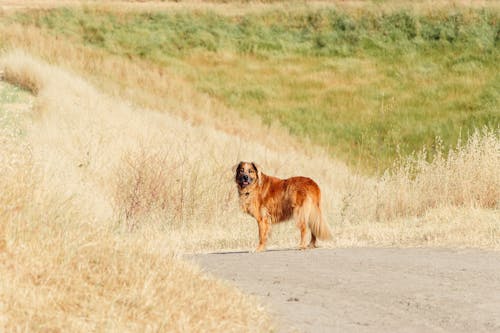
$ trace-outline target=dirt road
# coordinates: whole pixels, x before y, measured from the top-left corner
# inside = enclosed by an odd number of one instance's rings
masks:
[[[230,281],[247,293],[257,295],[276,317],[278,332],[500,332],[500,252],[472,250],[408,249],[319,249],[307,251],[284,250],[261,253],[227,253],[200,255],[193,257],[204,270],[216,276]]]

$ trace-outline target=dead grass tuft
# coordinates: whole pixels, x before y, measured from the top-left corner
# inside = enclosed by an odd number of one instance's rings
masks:
[[[383,177],[379,185],[379,217],[383,219],[390,219],[395,217],[420,216],[430,209],[449,206],[477,208],[498,209],[500,194],[500,176],[496,169],[500,164],[500,148],[499,131],[486,128],[482,130],[476,130],[463,146],[460,142],[456,148],[451,150],[446,155],[442,148],[438,148],[438,154],[429,162],[425,150],[420,153],[416,158],[407,158]]]
[[[33,74],[33,73],[29,68],[17,67],[14,68],[6,67],[3,73],[3,79],[28,91],[36,95],[39,91],[42,84],[39,79],[40,77]],[[11,56],[15,57],[23,56],[23,52],[17,52]]]
[[[379,179],[370,181],[356,176],[346,179],[346,190],[342,195],[338,206],[340,219],[343,223],[358,224],[364,224],[368,222],[387,223],[391,224],[395,221],[414,218],[422,218],[434,210],[446,208],[457,209],[457,219],[464,209],[480,209],[492,210],[497,218],[490,221],[494,226],[500,219],[498,212],[500,193],[500,178],[496,170],[500,164],[500,140],[498,130],[486,129],[474,131],[465,144],[459,143],[456,148],[445,152],[442,148],[437,148],[438,154],[429,160],[425,150],[413,156],[401,159]],[[436,145],[439,147],[439,138]]]
[[[158,154],[152,154],[141,148],[140,154],[127,154],[123,157],[117,172],[117,176],[114,202],[120,214],[123,214],[126,220],[137,219],[142,215],[156,210],[165,211],[171,205],[175,203],[177,195],[172,186],[175,185],[170,182],[169,172],[166,168],[169,164],[166,156],[162,156]]]

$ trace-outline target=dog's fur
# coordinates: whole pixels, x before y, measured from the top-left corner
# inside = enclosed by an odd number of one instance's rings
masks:
[[[242,210],[252,216],[257,220],[259,232],[259,244],[256,250],[258,252],[265,250],[267,238],[272,224],[282,222],[293,218],[296,222],[301,234],[300,249],[306,249],[307,226],[311,232],[311,238],[308,248],[316,248],[316,239],[322,240],[331,238],[331,233],[327,223],[323,220],[320,206],[321,196],[320,188],[312,179],[304,177],[294,177],[286,179],[281,179],[264,174],[259,166],[252,162],[241,162],[233,168],[239,196],[239,202]]]

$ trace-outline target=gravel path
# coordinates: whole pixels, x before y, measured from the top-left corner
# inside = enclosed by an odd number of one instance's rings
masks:
[[[489,332],[500,332],[500,252],[469,250],[356,248],[352,249],[321,249],[305,251],[285,250],[260,253],[221,253],[194,256],[194,260],[207,272],[230,281],[247,293],[257,295],[275,316],[279,332]]]

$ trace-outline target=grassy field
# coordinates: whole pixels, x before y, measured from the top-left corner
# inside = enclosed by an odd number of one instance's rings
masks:
[[[497,12],[490,8],[450,6],[400,8],[372,3],[367,8],[326,6],[324,11],[301,4],[192,4],[137,4],[139,12],[120,2],[98,7],[4,12],[0,17],[0,181],[0,331],[118,331],[255,332],[272,331],[272,320],[256,299],[210,277],[180,258],[183,254],[253,249],[258,239],[255,221],[239,212],[231,167],[240,160],[256,160],[267,174],[283,177],[302,175],[314,178],[323,190],[323,210],[334,234],[332,241],[319,243],[323,247],[378,246],[411,246],[500,248],[500,145],[498,123],[498,75],[493,63],[498,60]],[[269,248],[289,248],[298,244],[299,234],[293,223],[274,226]],[[426,37],[423,27],[441,27],[455,12],[459,28]],[[385,34],[375,21],[394,26],[395,36]],[[416,27],[404,37],[395,32],[406,31],[401,22]],[[365,170],[378,171],[395,162],[382,175],[368,175]],[[331,22],[349,21],[344,30]],[[394,161],[398,147],[403,158]],[[461,130],[463,139],[455,144]],[[359,168],[347,167],[344,160]],[[431,152],[420,149],[427,144]]]
[[[480,8],[456,7],[421,10],[399,8],[386,11],[372,7],[351,9],[329,7],[320,9],[310,6],[276,7],[246,14],[223,14],[211,9],[158,11],[118,11],[108,8],[81,8],[35,11],[15,16],[12,20],[26,27],[34,27],[80,46],[99,50],[132,61],[142,61],[164,69],[166,75],[172,73],[186,81],[199,92],[205,93],[224,106],[226,112],[237,112],[240,116],[258,115],[264,125],[279,124],[300,140],[309,140],[326,148],[331,154],[363,170],[383,172],[399,154],[405,156],[426,146],[431,153],[438,135],[446,148],[454,146],[460,136],[467,138],[475,128],[499,126],[500,82],[497,65],[500,61],[498,11],[493,7]],[[149,83],[141,88],[148,90]]]

